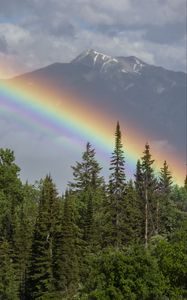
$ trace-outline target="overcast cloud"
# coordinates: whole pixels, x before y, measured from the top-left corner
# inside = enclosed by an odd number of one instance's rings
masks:
[[[186,0],[119,0],[115,1],[111,0],[39,0],[0,0],[0,65],[12,65],[6,68],[6,73],[4,77],[31,70],[55,62],[68,62],[87,48],[94,48],[107,54],[117,56],[122,55],[126,56],[130,55],[134,55],[147,62],[152,64],[161,65],[169,69],[186,71],[186,53],[185,49],[186,41]]]

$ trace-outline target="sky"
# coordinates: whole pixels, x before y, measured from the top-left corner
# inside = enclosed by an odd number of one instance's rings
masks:
[[[148,63],[162,66],[174,70],[186,71],[186,0],[101,0],[4,0],[0,0],[0,78],[6,78],[42,67],[55,62],[68,62],[87,49],[91,48],[109,55],[116,56],[129,56],[134,55]]]
[[[90,0],[0,0],[0,79],[9,78],[19,74],[37,69],[56,62],[69,62],[82,52],[91,48],[111,56],[135,56],[150,64],[159,65],[172,70],[181,71],[186,71],[186,0]],[[0,147],[14,149],[17,163],[21,168],[21,175],[24,180],[34,181],[43,177],[50,172],[55,179],[60,190],[64,189],[65,182],[71,178],[72,172],[70,166],[74,164],[76,160],[80,160],[80,156],[83,150],[83,145],[75,146],[71,140],[67,140],[66,137],[55,137],[53,141],[37,132],[32,132],[32,139],[29,132],[12,118],[10,114],[7,116],[0,114]],[[60,145],[66,144],[65,148]]]

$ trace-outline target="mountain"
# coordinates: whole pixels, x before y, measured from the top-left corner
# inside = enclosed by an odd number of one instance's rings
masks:
[[[81,54],[70,63],[76,64],[80,64],[88,66],[102,73],[116,72],[129,73],[137,73],[141,74],[140,72],[146,65],[145,63],[137,58],[132,56],[130,57],[112,57],[96,51],[92,49]]]
[[[133,124],[133,128],[137,128],[137,132],[143,132],[148,139],[158,143],[161,147],[161,152],[164,148],[169,148],[185,160],[186,113],[186,73],[171,71],[161,67],[150,65],[136,57],[132,56],[128,57],[113,57],[96,51],[92,49],[84,52],[68,63],[56,63],[30,73],[24,74],[12,80],[23,80],[27,84],[41,84],[50,83],[53,88],[61,90],[65,89],[75,93],[82,99],[82,105],[88,103],[110,115],[115,119],[119,119],[129,124]]]

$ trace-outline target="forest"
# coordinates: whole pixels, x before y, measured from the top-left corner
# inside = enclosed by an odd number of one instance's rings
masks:
[[[179,187],[173,181],[171,171],[165,160],[158,176],[154,170],[154,159],[151,154],[151,146],[147,143],[142,151],[142,157],[138,160],[134,176],[131,180],[127,179],[125,164],[125,151],[122,144],[121,128],[118,121],[115,131],[114,140],[114,149],[111,155],[110,166],[110,175],[107,183],[101,175],[102,166],[97,162],[95,148],[88,142],[80,160],[72,166],[73,180],[69,182],[63,195],[59,195],[50,174],[34,184],[23,183],[20,178],[20,169],[15,160],[14,152],[9,149],[0,148],[0,300],[32,300],[36,299],[45,300],[51,299],[78,300],[123,300],[172,300],[187,299],[187,176],[184,180],[184,185]]]

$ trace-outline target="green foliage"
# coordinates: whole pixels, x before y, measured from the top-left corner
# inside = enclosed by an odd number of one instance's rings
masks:
[[[168,294],[169,299],[186,299],[187,295],[187,236],[186,232],[187,226],[183,233],[183,238],[177,234],[171,236],[170,241],[164,240],[160,240],[153,249],[153,254],[157,259],[160,270],[167,280],[169,285]]]
[[[187,192],[187,175],[186,175],[184,183],[184,187]]]
[[[74,182],[70,182],[69,185],[70,188],[76,191],[82,191],[86,190],[90,187],[94,188],[95,189],[99,188],[102,184],[103,182],[103,178],[99,176],[101,169],[101,168],[95,158],[95,148],[94,150],[89,142],[88,142],[86,146],[86,151],[83,153],[82,158],[82,162],[76,162],[76,165],[72,167],[73,170]]]
[[[6,149],[0,149],[0,205],[2,208],[0,212],[0,236],[3,237],[13,244],[14,244],[14,233],[15,223],[14,225],[15,218],[15,214],[16,206],[21,202],[23,198],[22,191],[22,185],[19,176],[20,169],[15,163],[15,159],[13,151]]]
[[[38,215],[35,226],[32,247],[30,263],[28,274],[27,283],[27,299],[37,299],[40,297],[49,297],[53,290],[52,269],[52,245],[54,234],[55,220],[57,204],[57,195],[55,187],[50,176],[47,176],[44,181],[43,184],[39,201],[39,210]]]
[[[2,241],[4,242],[0,242],[0,299],[5,300],[18,300],[18,284],[16,280],[16,274],[11,256],[11,250],[9,245],[7,241]]]
[[[124,156],[123,147],[121,139],[121,132],[119,122],[117,123],[115,134],[115,147],[112,156],[110,164],[110,169],[111,173],[109,178],[108,197],[106,201],[106,206],[104,211],[105,217],[106,222],[104,232],[104,241],[106,246],[111,245],[119,248],[122,244],[124,228],[124,222],[123,218],[124,214],[124,207],[126,182],[125,173],[125,163]]]
[[[127,249],[123,251],[112,249],[107,249],[98,256],[91,258],[91,262],[92,268],[87,281],[83,290],[81,299],[132,299],[134,300],[139,299],[165,299],[165,295],[167,290],[167,286],[166,281],[159,269],[155,258],[153,257],[142,249],[138,247],[138,248]]]
[[[172,183],[172,176],[166,161],[165,160],[162,169],[161,167],[159,182],[159,186],[161,193],[168,195],[170,194],[173,181]]]
[[[171,198],[176,205],[178,209],[182,210],[183,211],[187,212],[187,190],[183,187],[179,187],[176,185],[175,185],[172,190],[171,194]]]
[[[142,168],[141,162],[139,159],[137,162],[136,169],[135,180],[135,184],[136,190],[141,199],[143,199],[143,198],[145,191],[144,180],[144,176]]]
[[[112,154],[110,165],[110,169],[111,173],[109,181],[109,190],[111,195],[113,195],[118,198],[123,197],[124,193],[125,181],[125,163],[123,147],[121,139],[121,132],[119,122],[117,122],[117,124],[115,134],[115,146],[114,151]]]
[[[54,276],[56,289],[60,292],[63,297],[72,297],[75,291],[78,280],[78,275],[79,271],[78,268],[78,254],[77,256],[78,248],[77,250],[78,244],[78,229],[75,222],[75,209],[74,196],[67,193],[66,194],[64,205],[62,223],[61,228],[55,236],[54,240],[53,257],[53,274]]]
[[[173,186],[171,174],[166,161],[161,169],[159,181],[156,180],[150,148],[147,143],[142,158],[138,160],[134,183],[126,181],[124,153],[121,138],[120,126],[118,121],[115,134],[115,147],[111,158],[109,183],[104,184],[104,180],[100,174],[101,168],[95,157],[95,151],[88,142],[85,151],[82,156],[82,162],[77,162],[73,169],[74,180],[69,185],[70,189],[61,199],[57,194],[56,187],[49,175],[34,186],[22,183],[19,178],[20,169],[15,163],[14,153],[8,149],[0,149],[0,300],[32,300],[36,299],[45,300],[52,299],[56,300],[117,299],[174,300],[187,299],[187,194],[186,185],[182,187]],[[147,241],[145,238],[147,228]]]

